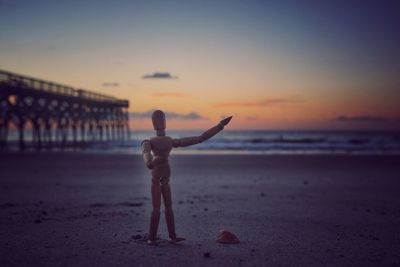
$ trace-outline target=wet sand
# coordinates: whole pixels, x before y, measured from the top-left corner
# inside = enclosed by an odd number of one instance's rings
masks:
[[[157,247],[147,247],[144,242],[147,231],[151,207],[150,196],[150,177],[139,155],[126,155],[64,153],[20,154],[0,154],[0,266],[7,266],[244,266],[369,266],[395,266],[400,264],[400,156],[311,156],[175,155],[171,157],[172,171],[171,183],[178,235],[186,237],[187,241],[178,245],[166,243],[167,230],[162,216],[159,232],[162,243]],[[235,233],[242,242],[236,245],[217,244],[214,240],[219,229],[226,229]]]

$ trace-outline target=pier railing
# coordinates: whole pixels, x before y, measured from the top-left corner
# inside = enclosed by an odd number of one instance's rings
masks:
[[[120,106],[126,107],[129,105],[127,100],[121,100],[114,97],[81,89],[76,89],[72,87],[48,81],[14,73],[2,70],[0,70],[0,83],[4,83],[10,86],[13,86],[32,89],[44,92],[65,96],[81,98],[94,101],[105,102],[111,103]]]

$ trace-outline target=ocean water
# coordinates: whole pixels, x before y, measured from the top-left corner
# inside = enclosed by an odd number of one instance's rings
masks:
[[[360,131],[228,131],[222,132],[205,142],[190,147],[175,149],[181,153],[223,153],[232,154],[236,153],[265,154],[330,154],[351,153],[374,154],[400,154],[400,132],[382,132]],[[140,131],[132,133],[132,147],[138,149],[142,140],[154,135],[154,132]],[[198,135],[202,132],[194,131],[174,131],[167,134],[175,138]]]
[[[182,154],[290,154],[400,154],[400,131],[384,131],[380,132],[376,131],[233,131],[225,130],[203,143],[188,147],[174,149],[173,153]],[[91,142],[85,151],[94,152],[127,153],[131,153],[136,154],[140,153],[140,145],[143,140],[154,136],[154,131],[136,131],[132,130],[130,140],[124,141]],[[177,138],[200,135],[202,131],[171,131],[166,133],[173,138]],[[16,141],[17,137],[16,132],[12,132],[9,139]],[[28,143],[31,138],[29,133],[25,133]]]

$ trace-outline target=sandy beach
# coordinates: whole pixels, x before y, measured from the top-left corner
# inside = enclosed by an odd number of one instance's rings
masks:
[[[322,266],[400,266],[400,156],[318,156],[192,155],[171,155],[173,201],[178,235],[188,238],[183,244],[175,245],[166,242],[167,234],[164,218],[161,219],[159,233],[162,243],[157,247],[148,247],[144,242],[147,233],[151,207],[150,198],[150,177],[139,155],[62,153],[0,154],[0,266],[9,266]],[[226,229],[235,233],[242,242],[236,245],[217,244],[214,240],[219,229]]]

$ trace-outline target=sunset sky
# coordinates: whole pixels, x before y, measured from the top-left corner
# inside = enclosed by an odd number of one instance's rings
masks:
[[[132,125],[133,129],[150,129],[149,112],[155,109],[166,110],[170,129],[198,129],[213,125],[226,115],[235,115],[230,129],[400,129],[400,1],[394,1],[152,1],[36,1],[0,0],[0,69],[11,71],[128,99],[131,103]]]

